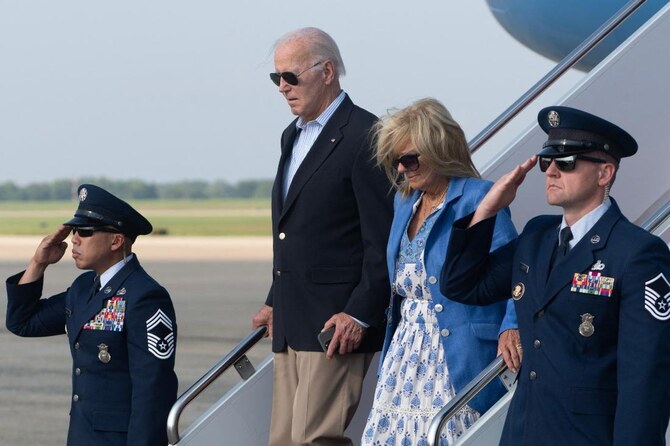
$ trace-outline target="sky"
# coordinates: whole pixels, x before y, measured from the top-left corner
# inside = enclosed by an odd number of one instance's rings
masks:
[[[442,100],[471,139],[552,68],[554,63],[519,44],[495,21],[484,0],[450,1],[347,0],[335,3],[298,0],[290,2],[268,1],[230,2],[218,0],[106,1],[0,0],[0,184],[9,181],[20,184],[94,176],[115,179],[136,179],[160,183],[184,180],[223,180],[233,183],[241,180],[274,178],[279,154],[279,134],[294,118],[267,74],[273,70],[272,45],[284,33],[305,26],[316,26],[328,32],[338,43],[348,73],[340,82],[355,103],[379,115],[429,96]],[[516,125],[520,129],[532,124],[528,119]]]

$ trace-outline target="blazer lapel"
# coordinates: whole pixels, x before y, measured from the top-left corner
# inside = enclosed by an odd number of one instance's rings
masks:
[[[337,146],[343,137],[343,130],[348,123],[350,114],[353,107],[353,103],[347,95],[344,100],[331,117],[310,149],[309,152],[295,173],[288,191],[286,199],[280,213],[281,215],[285,214],[297,197],[304,186]]]
[[[298,130],[295,124],[297,122],[297,118],[288,127],[282,141],[280,161],[279,159],[277,174],[273,185],[271,205],[273,214],[278,216],[281,212],[283,207],[283,190],[285,166],[287,162],[290,162],[290,158],[292,151],[293,144],[298,133]]]
[[[394,215],[388,241],[387,256],[387,266],[391,282],[395,279],[395,262],[398,256],[401,240],[406,231],[407,225],[412,215],[413,209],[413,205],[421,193],[415,190],[411,195],[399,198],[396,206],[394,210]]]
[[[139,263],[135,254],[132,259],[104,286],[86,303],[87,296],[77,296],[78,301],[72,304],[77,309],[74,313],[73,327],[75,332],[71,339],[76,340],[83,329],[83,326],[96,316],[103,308],[104,302],[108,299],[115,296],[129,275],[133,273],[139,267]]]

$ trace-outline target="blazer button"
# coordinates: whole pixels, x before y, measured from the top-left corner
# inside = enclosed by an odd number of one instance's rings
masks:
[[[286,234],[284,232],[280,232],[278,236],[280,240],[284,240],[286,238]]]
[[[437,283],[437,278],[435,276],[431,276],[428,278],[428,282],[433,285]]]
[[[73,402],[77,402],[79,401],[79,397],[76,393],[72,398]]]
[[[75,374],[76,376],[80,376],[81,372],[80,368],[76,368],[75,370]]]
[[[448,337],[450,335],[450,331],[449,330],[445,328],[446,329],[442,329],[441,332],[440,332],[443,337]]]
[[[537,349],[541,348],[541,341],[537,339],[535,341],[534,339],[533,345],[535,349]]]
[[[438,313],[442,312],[443,310],[443,306],[440,304],[436,304],[434,307],[434,311]]]
[[[275,272],[275,276],[278,277],[282,276],[281,275],[281,271],[280,270],[276,270]]]
[[[531,380],[535,380],[537,377],[537,375],[535,371],[531,371],[529,374],[530,381]]]

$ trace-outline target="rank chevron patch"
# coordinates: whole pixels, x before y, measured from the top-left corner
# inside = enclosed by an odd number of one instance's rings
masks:
[[[645,309],[655,318],[664,321],[670,319],[670,284],[663,273],[659,273],[656,277],[646,282],[645,283]]]
[[[155,314],[146,321],[147,330],[148,350],[155,356],[160,359],[166,359],[170,357],[174,351],[174,335],[172,321],[159,309]]]

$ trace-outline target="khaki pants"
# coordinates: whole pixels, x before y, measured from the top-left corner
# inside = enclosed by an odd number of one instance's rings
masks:
[[[329,360],[323,352],[297,352],[289,348],[287,352],[274,354],[274,369],[272,417],[269,446],[316,445],[320,446],[353,445],[352,441],[344,435],[344,431],[353,417],[361,396],[363,380],[374,354],[370,353],[349,354],[342,356],[337,354]]]

